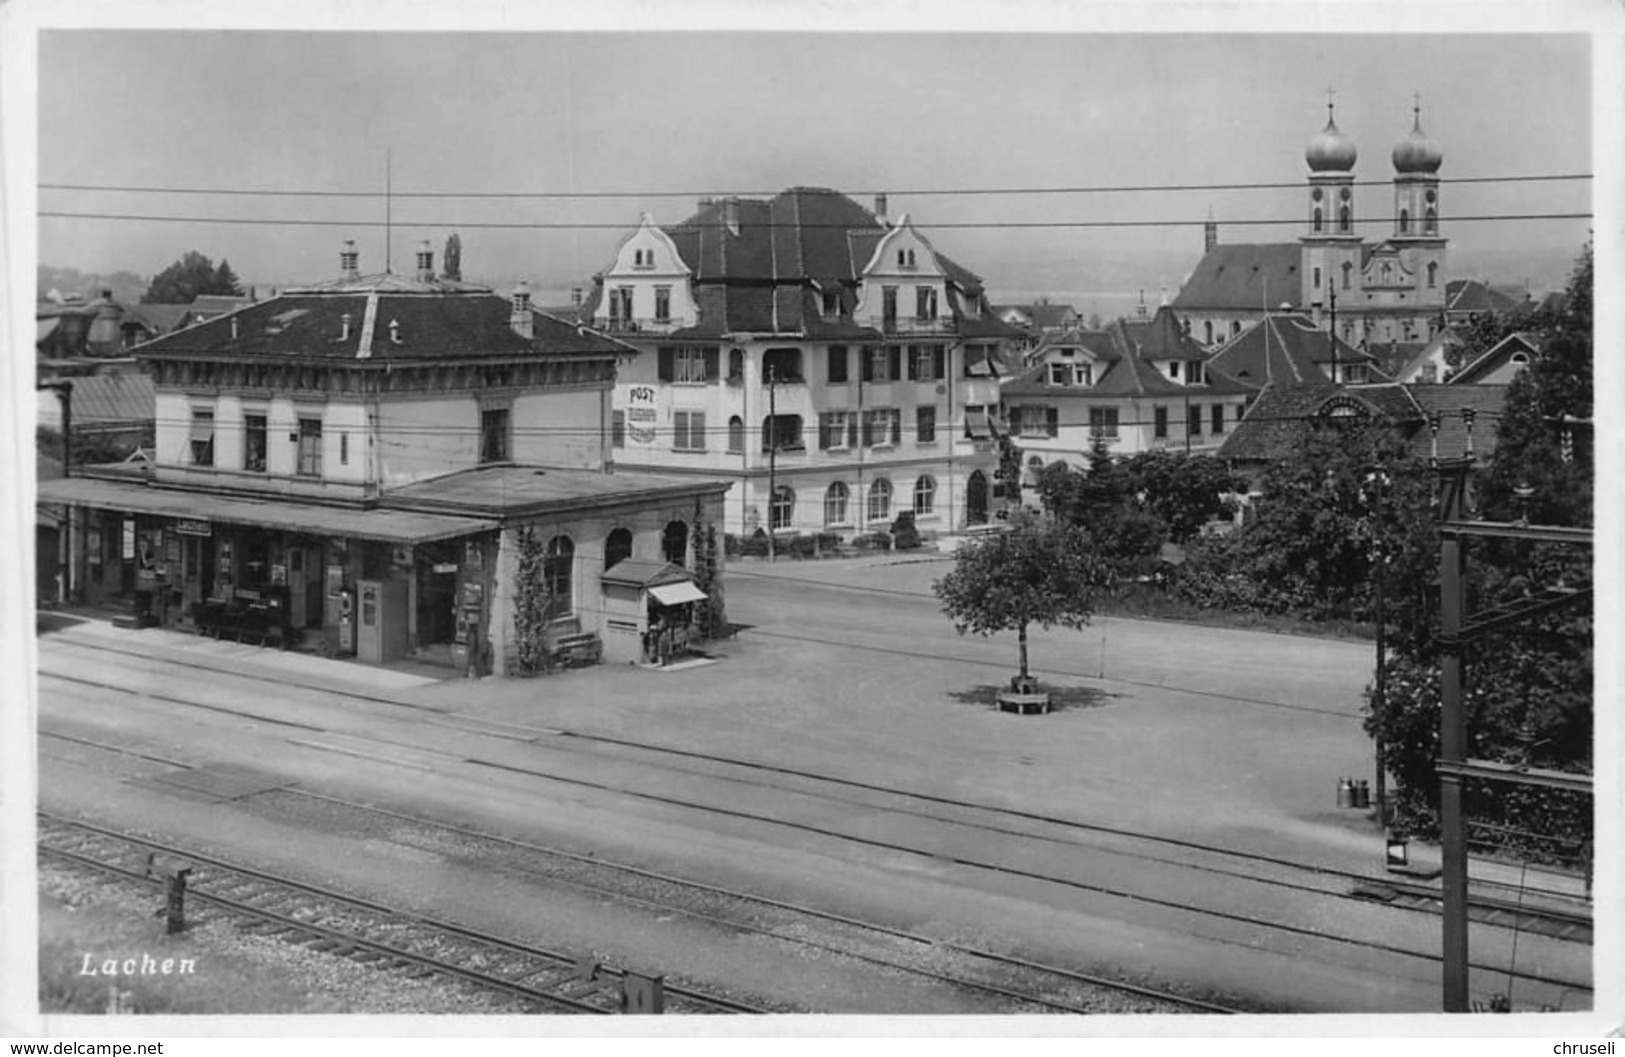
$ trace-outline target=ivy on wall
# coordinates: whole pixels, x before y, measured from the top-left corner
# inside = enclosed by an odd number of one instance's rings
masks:
[[[549,668],[549,655],[545,636],[551,599],[546,574],[546,545],[533,526],[524,526],[518,532],[518,557],[515,581],[514,616],[515,633],[514,638],[518,674],[537,675]]]

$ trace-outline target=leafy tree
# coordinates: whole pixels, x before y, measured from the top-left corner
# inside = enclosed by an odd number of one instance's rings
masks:
[[[1129,488],[1139,503],[1165,527],[1167,536],[1175,542],[1182,542],[1196,535],[1205,524],[1229,512],[1231,505],[1223,496],[1239,489],[1242,483],[1219,459],[1206,455],[1188,455],[1162,450],[1141,453],[1125,461],[1122,467]]]
[[[518,669],[521,674],[532,675],[545,671],[550,665],[545,635],[551,598],[546,575],[546,551],[543,539],[533,526],[524,526],[518,530],[518,557],[514,588],[514,605],[515,641]],[[483,644],[470,644],[470,649],[479,648]]]
[[[719,558],[715,523],[703,518],[700,503],[696,500],[694,549],[696,586],[708,596],[695,609],[694,617],[698,634],[705,639],[714,639],[724,633],[728,626],[722,589],[718,574]]]
[[[217,268],[208,256],[189,250],[182,258],[156,275],[141,298],[142,303],[189,304],[199,295],[241,296],[240,283],[224,259]]]
[[[1020,510],[1011,517],[1009,530],[959,548],[953,570],[933,584],[933,590],[960,634],[968,632],[986,636],[1012,630],[1018,633],[1021,681],[1029,681],[1028,627],[1035,624],[1046,629],[1056,625],[1081,629],[1092,616],[1094,592],[1109,583],[1109,573],[1086,532],[1076,526]]]

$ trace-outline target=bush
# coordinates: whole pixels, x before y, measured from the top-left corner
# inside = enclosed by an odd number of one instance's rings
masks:
[[[818,556],[830,556],[839,554],[842,542],[839,533],[825,531],[817,533],[813,537]]]
[[[876,532],[855,536],[852,541],[854,546],[861,551],[877,550],[888,551],[892,548],[892,539],[890,535],[882,530]]]
[[[814,537],[798,534],[790,537],[778,539],[779,552],[786,553],[797,559],[808,559],[816,557],[816,542]]]
[[[921,538],[915,523],[914,513],[910,511],[904,511],[898,515],[891,527],[894,547],[899,550],[908,550],[917,549],[921,544]]]

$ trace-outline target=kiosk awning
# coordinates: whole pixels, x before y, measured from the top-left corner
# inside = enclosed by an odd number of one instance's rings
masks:
[[[359,538],[398,543],[423,543],[497,529],[498,521],[379,508],[348,508],[283,499],[261,499],[152,487],[139,483],[86,478],[39,480],[37,498],[40,503],[63,504],[200,521],[252,526],[311,534]]]
[[[706,594],[700,590],[691,581],[650,587],[647,593],[662,605],[674,605],[703,600],[707,598]]]

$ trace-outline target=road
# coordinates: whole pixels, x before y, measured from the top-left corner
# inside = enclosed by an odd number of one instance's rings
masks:
[[[730,616],[751,626],[717,650],[716,663],[668,672],[609,667],[533,680],[375,684],[355,698],[364,670],[160,633],[76,627],[41,639],[42,805],[202,840],[209,848],[306,871],[440,912],[455,907],[471,924],[584,945],[618,961],[674,967],[694,979],[752,979],[766,994],[799,996],[825,1012],[976,1012],[963,996],[839,963],[819,964],[731,935],[495,875],[410,826],[358,826],[269,788],[278,783],[572,850],[1065,965],[1182,984],[1276,1008],[1370,1012],[1437,1009],[1438,966],[1403,953],[1437,948],[1436,923],[1340,898],[1303,866],[1380,874],[1381,839],[1359,815],[1333,807],[1335,777],[1366,773],[1369,748],[1357,720],[1370,649],[1353,643],[1125,621],[1032,637],[1033,667],[1061,696],[1052,715],[1016,717],[991,709],[985,695],[1013,666],[1014,642],[957,637],[927,592],[941,566],[804,566],[736,568],[729,590]],[[266,789],[231,800],[183,795],[159,780],[175,763],[240,766],[273,778]],[[1587,951],[1526,935],[1515,946],[1519,970],[1585,980]],[[1505,930],[1475,930],[1476,993],[1504,992],[1515,941]],[[1520,997],[1556,1001],[1557,990],[1519,981]]]

